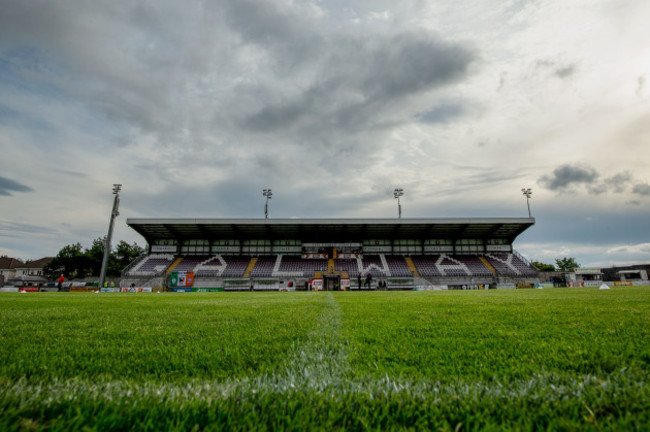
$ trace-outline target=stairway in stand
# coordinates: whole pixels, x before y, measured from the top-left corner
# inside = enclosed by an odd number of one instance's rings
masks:
[[[257,257],[252,257],[244,273],[243,277],[245,278],[249,278],[254,268],[256,263],[257,263],[258,259]]]
[[[335,262],[333,258],[330,258],[328,261],[328,273],[334,273],[335,271]]]
[[[166,271],[166,275],[169,276],[169,275],[178,265],[183,259],[182,257],[178,257],[167,269]]]
[[[415,277],[420,277],[420,275],[411,257],[405,257],[405,260],[409,269],[410,269]]]
[[[481,256],[479,258],[482,263],[491,271],[493,275],[496,275],[496,269],[489,263],[485,257]]]

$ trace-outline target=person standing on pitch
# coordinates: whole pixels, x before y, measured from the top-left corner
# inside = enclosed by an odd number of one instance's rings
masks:
[[[58,279],[58,290],[61,291],[62,289],[62,285],[65,280],[65,278],[63,274],[62,273]]]

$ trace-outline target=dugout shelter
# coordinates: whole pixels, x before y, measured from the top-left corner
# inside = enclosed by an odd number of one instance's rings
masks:
[[[152,286],[159,289],[194,291],[337,289],[416,289],[425,287],[441,287],[449,289],[471,289],[534,283],[538,281],[537,271],[512,248],[516,238],[535,223],[534,218],[437,218],[389,219],[130,219],[126,223],[147,241],[147,253],[123,270],[121,286]]]

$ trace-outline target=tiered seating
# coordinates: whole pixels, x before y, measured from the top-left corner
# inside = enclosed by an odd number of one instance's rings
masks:
[[[218,276],[227,277],[242,277],[244,274],[250,260],[250,256],[225,256],[217,255],[201,262],[195,269],[196,275],[206,277],[214,277]]]
[[[485,256],[486,258],[499,274],[506,276],[535,276],[538,274],[518,257],[513,254],[490,254]]]
[[[466,265],[472,276],[492,276],[492,273],[476,255],[456,255],[452,257]]]
[[[362,259],[363,274],[365,275],[369,272],[374,277],[384,277],[391,276],[389,269],[385,266],[381,259],[380,255],[364,255]]]
[[[401,277],[412,276],[414,275],[409,268],[403,256],[386,255],[385,257],[391,276]]]
[[[463,256],[450,256],[444,255],[416,256],[412,257],[413,262],[421,276],[430,277],[441,277],[446,276],[451,277],[474,276],[472,269],[477,271],[477,275],[492,275],[489,271],[480,261],[477,257]],[[482,265],[479,268],[476,261]]]
[[[455,277],[472,276],[467,266],[457,259],[457,256],[441,255],[438,259],[435,264],[438,269],[446,276]]]
[[[316,272],[322,272],[327,270],[327,260],[323,259],[302,259],[301,256],[283,255],[276,255],[272,256],[264,256],[259,258],[251,274],[252,277],[261,277],[282,276],[286,277],[295,276],[311,277]],[[275,268],[279,261],[279,265],[277,269]]]
[[[251,277],[269,277],[273,275],[273,271],[275,264],[276,256],[262,256],[258,258],[258,259],[252,272],[251,273]]]
[[[129,270],[126,275],[129,276],[153,276],[162,274],[172,263],[174,260],[174,256],[166,254],[152,254],[146,256],[138,263]]]
[[[194,271],[198,265],[210,258],[209,256],[185,256],[182,260],[174,269],[176,271]]]
[[[444,275],[440,271],[435,264],[439,257],[439,255],[432,255],[428,256],[413,256],[412,259],[413,262],[420,275],[426,277],[439,277]]]
[[[342,272],[348,272],[349,276],[353,277],[359,274],[360,271],[357,259],[352,258],[344,258],[346,259],[337,258],[335,261],[335,270]]]
[[[301,256],[291,256],[283,255],[281,259],[281,263],[277,273],[278,276],[293,275],[299,273],[303,276],[312,276],[316,272],[322,272],[327,270],[327,260],[323,259],[305,259],[303,260]]]
[[[251,256],[222,256],[223,260],[227,263],[227,268],[220,274],[225,277],[242,277],[244,274],[251,259]]]
[[[478,255],[442,255],[421,255],[412,257],[413,263],[420,274],[425,277],[460,277],[471,276],[488,277],[494,275]],[[303,259],[298,255],[272,255],[259,257],[251,274],[253,278],[274,277],[312,277],[314,273],[327,271],[328,263],[327,259]],[[366,255],[359,258],[346,259],[336,258],[334,269],[338,272],[347,272],[351,278],[355,278],[360,272],[364,278],[369,271],[374,278],[414,276],[403,257],[396,255]],[[178,271],[194,271],[196,277],[227,277],[238,278],[243,277],[250,261],[251,256],[185,256],[174,268]],[[498,275],[509,276],[536,276],[537,272],[516,254],[503,253],[501,254],[488,254],[483,257],[494,267]],[[158,276],[164,273],[174,261],[175,256],[166,254],[151,254],[143,258],[130,269],[125,272],[125,276]]]
[[[538,272],[534,269],[530,267],[527,263],[522,260],[516,255],[512,254],[513,258],[512,263],[520,272],[522,275],[529,276],[538,276]]]

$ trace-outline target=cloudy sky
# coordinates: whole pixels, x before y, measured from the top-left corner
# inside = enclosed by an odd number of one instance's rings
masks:
[[[86,246],[107,231],[112,183],[123,183],[121,214],[117,221],[115,240],[145,242],[126,225],[126,217],[263,217],[262,188],[273,188],[270,217],[397,217],[393,188],[403,187],[403,217],[527,217],[522,187],[532,187],[531,209],[537,224],[517,239],[514,247],[529,259],[553,263],[556,257],[573,256],[585,267],[650,261],[650,3],[646,0],[450,0],[424,1],[286,0],[142,1],[0,0],[0,253],[24,259],[53,255],[64,245],[79,242]]]

